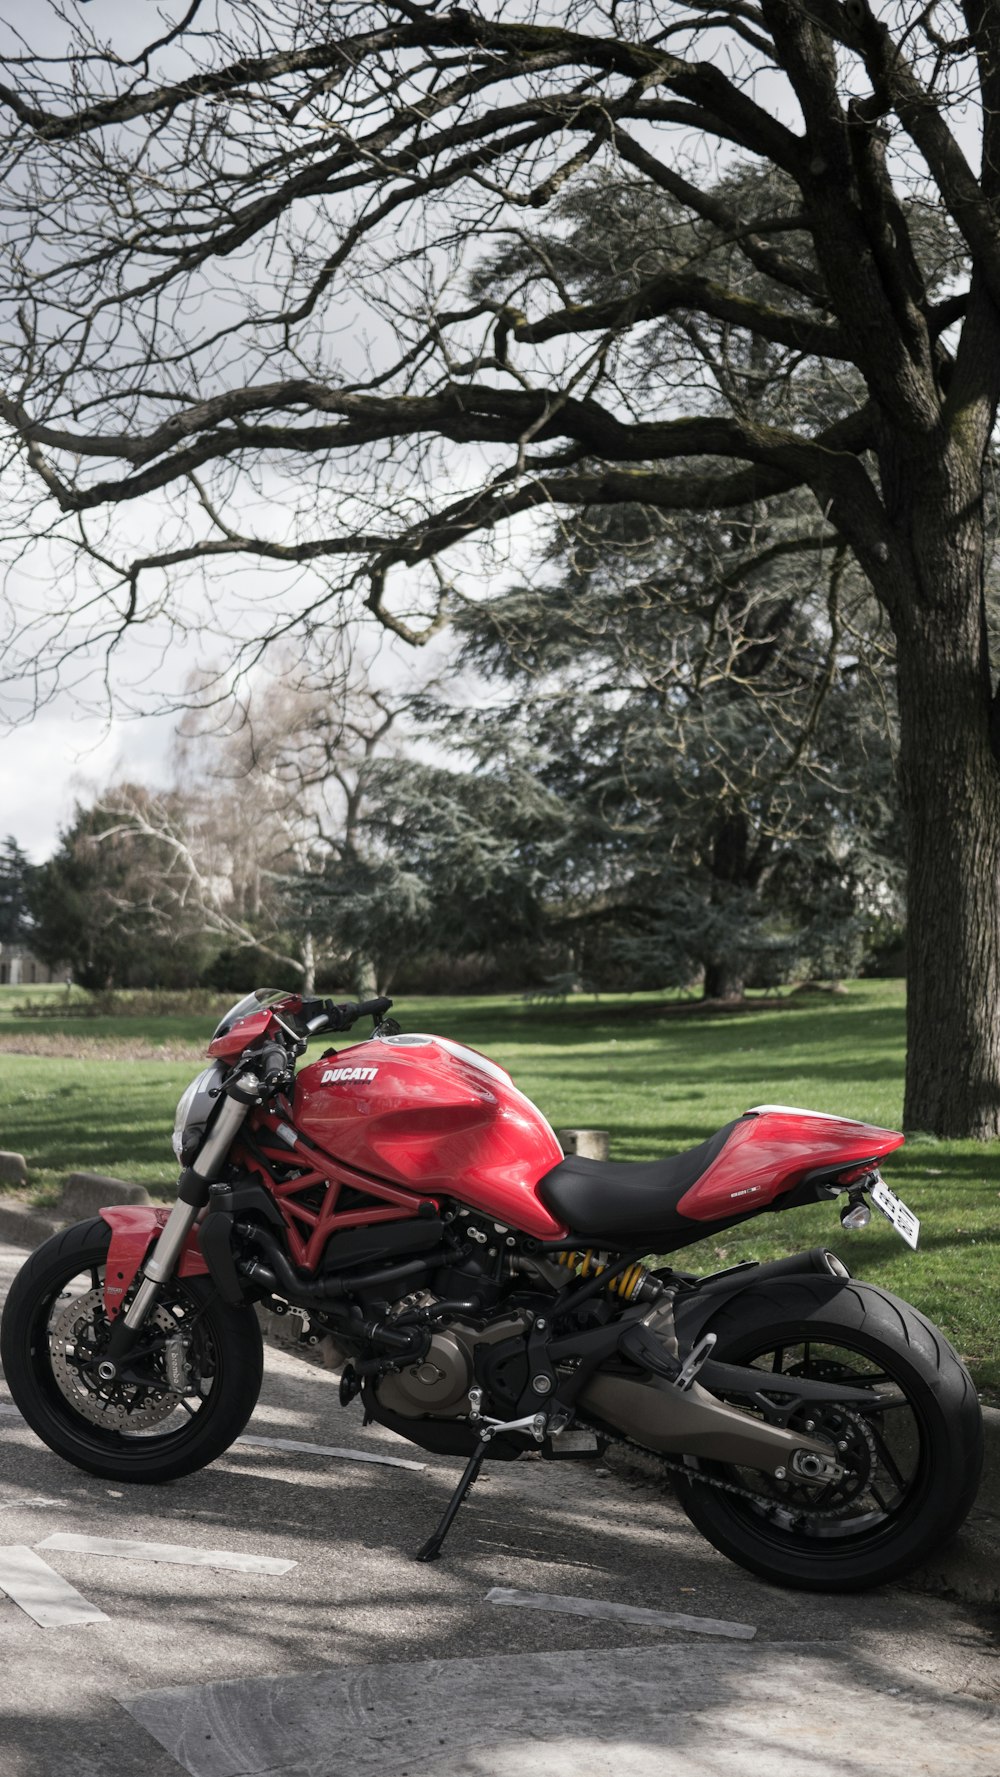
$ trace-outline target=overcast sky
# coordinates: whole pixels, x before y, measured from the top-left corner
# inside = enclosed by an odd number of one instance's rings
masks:
[[[69,821],[76,795],[87,799],[90,788],[115,776],[130,775],[149,783],[166,781],[173,718],[153,717],[129,722],[82,716],[68,697],[40,712],[28,726],[0,734],[0,840],[12,833],[35,863],[44,861],[53,851],[59,827]]]
[[[197,644],[176,650],[172,644],[154,669],[149,671],[150,636],[118,662],[117,683],[132,683],[131,709],[145,707],[158,713],[136,716],[121,704],[110,718],[97,685],[90,709],[72,692],[62,692],[25,724],[7,729],[3,720],[15,711],[0,688],[0,839],[11,833],[37,862],[51,854],[60,827],[70,819],[75,797],[87,798],[113,778],[127,778],[155,785],[169,780],[171,741],[176,717],[162,713],[163,700],[180,690],[192,668],[199,665]],[[101,35],[108,34],[121,54],[128,55],[158,27],[162,12],[153,0],[91,0],[79,14]],[[12,47],[11,33],[28,28],[38,48],[57,52],[66,35],[57,6],[50,2],[29,8],[26,0],[0,0],[0,49]],[[220,573],[212,579],[212,596],[224,631],[236,642],[250,635],[251,607],[231,603]],[[466,475],[478,482],[481,466],[468,451],[449,462],[448,497],[453,497]],[[513,562],[528,564],[528,523],[512,538]],[[510,580],[514,570],[499,571],[485,567],[479,586]],[[257,577],[239,568],[240,588],[252,596]],[[36,578],[35,584],[59,585],[58,567]],[[167,18],[178,16],[182,0],[172,0],[162,9]],[[395,673],[400,677],[413,668],[399,660]],[[950,121],[963,137],[962,121],[952,114]],[[463,590],[473,590],[469,577],[463,577]],[[261,593],[268,593],[267,581],[261,577]],[[974,154],[973,141],[963,143]],[[206,17],[214,10],[207,0]],[[373,333],[368,316],[367,337]]]

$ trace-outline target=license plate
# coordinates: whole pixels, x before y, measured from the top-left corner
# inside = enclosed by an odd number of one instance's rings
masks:
[[[872,1188],[870,1194],[873,1201],[910,1248],[917,1250],[919,1235],[919,1220],[907,1207],[880,1179]]]

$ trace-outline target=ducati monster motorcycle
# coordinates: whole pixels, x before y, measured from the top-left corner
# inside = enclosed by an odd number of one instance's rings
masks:
[[[399,1031],[386,997],[349,1005],[261,989],[232,1008],[211,1039],[208,1064],[179,1102],[173,1145],[182,1168],[172,1209],[118,1205],[47,1240],[18,1272],[8,1297],[0,1341],[5,1378],[24,1419],[54,1452],[85,1471],[116,1481],[161,1482],[202,1468],[231,1446],[254,1411],[263,1372],[259,1307],[341,1371],[341,1401],[360,1395],[366,1417],[425,1449],[466,1459],[446,1514],[417,1557],[434,1559],[483,1461],[598,1451],[615,1439],[658,1454],[691,1521],[719,1551],[769,1581],[822,1591],[855,1591],[902,1576],[957,1530],[974,1499],[982,1460],[982,1415],[970,1378],[944,1336],[910,1305],[864,1282],[826,1249],[698,1277],[664,1261],[687,1246],[764,1213],[843,1197],[846,1224],[863,1225],[872,1199],[913,1246],[917,1222],[881,1179],[880,1164],[904,1137],[857,1121],[787,1107],[758,1105],[688,1151],[648,1163],[614,1163],[564,1155],[548,1122],[496,1063],[453,1040]],[[371,1036],[296,1069],[310,1039],[373,1017]]]

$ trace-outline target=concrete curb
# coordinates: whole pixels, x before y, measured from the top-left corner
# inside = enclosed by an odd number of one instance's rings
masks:
[[[978,1496],[965,1524],[954,1540],[945,1546],[904,1582],[908,1589],[959,1596],[966,1603],[995,1608],[1000,1605],[1000,1410],[984,1406],[985,1449],[983,1475]]]
[[[145,1187],[102,1174],[82,1171],[72,1173],[65,1178],[57,1212],[60,1217],[68,1221],[76,1221],[98,1214],[100,1209],[110,1204],[134,1204],[148,1206],[153,1202]]]
[[[974,1606],[1000,1607],[1000,1410],[984,1406],[985,1452],[983,1477],[975,1505],[958,1536],[903,1582],[907,1589],[955,1596]],[[69,1218],[34,1210],[28,1206],[0,1199],[0,1242],[32,1250],[51,1235],[70,1225]],[[609,1466],[636,1476],[647,1484],[670,1486],[655,1455],[623,1445],[613,1445],[608,1453]]]
[[[54,1233],[69,1225],[69,1221],[57,1218],[50,1213],[8,1200],[0,1200],[0,1242],[32,1250]]]
[[[100,1209],[108,1205],[124,1203],[149,1206],[152,1200],[145,1188],[99,1174],[75,1173],[65,1179],[60,1204],[52,1209],[37,1209],[12,1197],[0,1196],[0,1242],[32,1250],[53,1234],[98,1214]]]

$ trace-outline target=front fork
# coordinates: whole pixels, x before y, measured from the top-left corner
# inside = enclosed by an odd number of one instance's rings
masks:
[[[228,1095],[219,1108],[211,1130],[198,1154],[196,1163],[185,1170],[179,1179],[177,1199],[158,1238],[151,1257],[143,1268],[143,1279],[127,1311],[115,1320],[105,1358],[98,1370],[102,1380],[112,1380],[122,1362],[135,1345],[138,1335],[163,1286],[172,1276],[189,1235],[208,1199],[210,1184],[218,1175],[249,1109],[249,1103]]]

